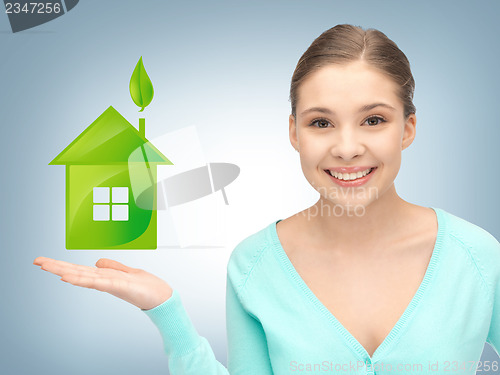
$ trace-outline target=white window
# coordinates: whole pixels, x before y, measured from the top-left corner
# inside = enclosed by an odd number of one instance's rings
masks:
[[[96,221],[120,221],[129,221],[129,209],[128,205],[129,199],[129,191],[128,187],[93,187],[93,220]]]
[[[128,221],[128,205],[112,205],[112,220],[115,221]]]
[[[112,203],[128,203],[128,187],[113,187],[112,190]]]
[[[109,213],[109,205],[99,204],[98,206],[97,204],[93,206],[93,220],[96,221],[109,221],[110,216]]]
[[[110,188],[108,187],[94,187],[93,190],[93,202],[96,203],[109,203],[110,193]]]

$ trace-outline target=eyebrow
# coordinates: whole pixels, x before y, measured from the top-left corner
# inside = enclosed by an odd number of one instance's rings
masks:
[[[396,110],[395,108],[385,103],[372,103],[374,104],[369,104],[362,107],[358,110],[358,113],[362,113],[370,110],[374,108],[379,106],[384,107],[390,109],[394,111]],[[321,107],[312,107],[305,110],[301,113],[301,116],[305,115],[311,112],[319,112],[329,114],[334,116],[335,112],[327,108]]]

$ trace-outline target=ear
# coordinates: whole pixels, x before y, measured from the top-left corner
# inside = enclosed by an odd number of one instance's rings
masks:
[[[402,141],[402,150],[403,150],[410,146],[414,139],[416,134],[416,124],[417,120],[415,114],[410,114],[407,119],[404,127],[404,131]]]
[[[298,150],[299,146],[298,145],[297,132],[295,118],[292,114],[290,114],[289,119],[289,135],[290,141],[294,149]]]

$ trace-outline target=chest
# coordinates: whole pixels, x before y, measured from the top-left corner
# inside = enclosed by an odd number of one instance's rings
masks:
[[[433,246],[433,241],[422,241],[400,251],[393,249],[373,258],[349,257],[324,253],[306,253],[289,248],[288,256],[300,276],[315,295],[320,301],[366,350],[371,356],[396,324],[415,295],[425,275],[432,254]]]

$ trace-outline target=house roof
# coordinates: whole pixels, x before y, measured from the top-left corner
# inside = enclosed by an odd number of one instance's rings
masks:
[[[92,165],[115,164],[126,164],[130,162],[143,162],[161,164],[173,164],[133,126],[117,111],[111,105],[90,125],[59,154],[48,165],[65,165],[69,164]]]

